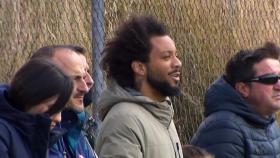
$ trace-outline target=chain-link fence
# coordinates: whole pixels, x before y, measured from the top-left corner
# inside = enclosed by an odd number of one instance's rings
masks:
[[[184,143],[188,142],[199,124],[203,118],[203,96],[205,91],[208,86],[219,74],[223,72],[224,65],[231,55],[241,48],[250,48],[260,46],[266,41],[273,41],[279,44],[280,36],[279,26],[280,14],[280,1],[274,0],[161,0],[104,0],[104,23],[103,28],[105,40],[111,37],[115,28],[131,15],[148,14],[154,15],[166,23],[170,30],[172,38],[175,40],[179,55],[183,63],[182,78],[182,95],[173,99],[176,113],[175,118],[177,128],[181,139]],[[7,82],[18,67],[26,61],[33,51],[43,45],[52,44],[67,44],[72,43],[80,45],[87,48],[88,52],[92,51],[92,41],[103,34],[95,34],[92,36],[92,5],[91,0],[0,0],[0,46],[1,50],[0,65],[0,82]],[[92,53],[88,53],[89,59]]]
[[[36,49],[44,45],[53,44],[60,44],[69,43],[78,44],[88,49],[89,53],[91,50],[91,4],[84,0],[49,0],[0,0],[0,34],[1,58],[0,81],[4,82],[9,80],[17,68],[27,60]]]

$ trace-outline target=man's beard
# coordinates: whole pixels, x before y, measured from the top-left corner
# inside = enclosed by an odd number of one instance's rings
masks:
[[[150,85],[154,88],[160,93],[164,96],[176,96],[180,94],[180,90],[178,84],[177,85],[177,86],[172,87],[168,82],[160,79],[161,75],[162,74],[155,74],[154,72],[154,74],[150,71],[148,70],[147,80]]]

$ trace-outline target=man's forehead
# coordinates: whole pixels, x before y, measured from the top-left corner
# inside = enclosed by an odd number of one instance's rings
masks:
[[[89,69],[89,65],[88,64],[85,56],[81,54],[79,54],[80,57],[82,61],[85,68],[88,69]]]
[[[63,71],[69,75],[73,76],[79,75],[83,75],[84,71],[84,64],[82,60],[79,55],[75,52],[71,50],[67,49],[59,49],[58,51],[57,49],[52,58],[52,59]]]
[[[274,59],[266,58],[268,59],[263,59],[263,60],[255,64],[254,64],[253,68],[256,73],[256,75],[258,75],[268,73],[279,73],[280,71],[280,62],[278,60]]]
[[[158,36],[152,37],[150,41],[152,45],[152,50],[153,50],[161,52],[176,52],[176,47],[174,42],[169,36],[165,35],[166,36]]]

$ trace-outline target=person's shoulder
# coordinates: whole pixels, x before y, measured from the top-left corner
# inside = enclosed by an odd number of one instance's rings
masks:
[[[205,118],[205,119],[200,125],[199,129],[200,131],[209,130],[226,129],[236,130],[240,130],[240,125],[242,121],[242,118],[241,118],[237,115],[231,112],[227,111],[220,111],[212,114]]]
[[[11,140],[9,139],[15,139],[14,134],[15,132],[16,134],[16,130],[6,121],[2,119],[0,119],[0,141],[8,146],[8,145]]]
[[[110,111],[109,111],[107,115],[110,117],[121,118],[123,117],[138,118],[142,115],[148,111],[142,106],[136,103],[130,102],[120,102],[112,107]]]
[[[11,124],[7,121],[3,119],[0,118],[0,132],[1,130],[0,134],[2,135],[6,133],[11,133],[7,131],[14,131],[15,130]]]
[[[222,144],[231,146],[234,144],[238,146],[242,146],[242,143],[244,139],[241,128],[240,123],[236,120],[241,119],[235,114],[230,112],[222,111],[221,112],[217,112],[210,115],[201,123],[197,131],[194,135],[191,141],[191,144],[196,145],[203,147],[207,147],[207,148],[211,146],[214,148],[218,148],[222,147]]]
[[[102,123],[102,130],[111,131],[115,131],[115,132],[119,131],[133,130],[137,130],[145,124],[144,119],[143,119],[145,115],[146,111],[144,108],[137,104],[129,102],[122,102],[117,104],[109,111],[105,117],[105,118]]]
[[[143,108],[143,106],[139,103],[125,101],[124,102],[120,102],[114,105],[113,108],[116,108],[120,110],[127,110],[136,109]]]

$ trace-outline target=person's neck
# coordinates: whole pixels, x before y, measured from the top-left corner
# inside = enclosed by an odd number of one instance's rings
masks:
[[[149,97],[151,99],[156,101],[161,102],[165,100],[166,96],[163,95],[148,84],[143,84],[139,90],[143,95],[144,96]]]
[[[258,112],[260,116],[261,116],[266,119],[270,118],[272,115],[273,114],[265,114]]]
[[[263,118],[267,119],[267,118],[271,117],[272,114],[269,114],[265,109],[253,106],[253,105],[257,105],[255,104],[257,103],[248,101],[249,105],[257,114]]]

